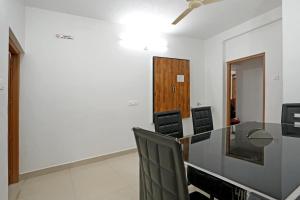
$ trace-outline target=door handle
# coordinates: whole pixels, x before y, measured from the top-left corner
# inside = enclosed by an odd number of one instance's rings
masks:
[[[176,89],[175,85],[172,85],[172,92],[175,93],[176,91]]]

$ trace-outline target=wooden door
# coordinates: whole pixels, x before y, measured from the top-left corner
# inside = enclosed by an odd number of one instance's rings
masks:
[[[169,58],[154,57],[153,62],[153,69],[154,81],[153,79],[154,87],[153,85],[154,93],[153,95],[154,99],[154,112],[161,112],[175,110],[180,110],[183,118],[187,118],[190,117],[190,78],[189,61],[185,60]]]
[[[8,178],[9,184],[13,184],[19,182],[19,100],[20,78],[20,57],[23,51],[20,45],[15,37],[10,30],[9,41],[9,68],[8,73],[9,71],[8,78]]]
[[[174,74],[175,78],[175,84],[176,88],[175,97],[175,104],[179,109],[181,112],[183,118],[187,118],[190,117],[190,78],[189,61],[187,60],[174,60],[174,62],[177,66],[176,73]],[[176,76],[180,76],[184,77],[184,82],[178,81]]]

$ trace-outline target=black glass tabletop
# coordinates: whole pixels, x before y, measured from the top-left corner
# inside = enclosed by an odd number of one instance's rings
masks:
[[[248,122],[237,125],[201,134],[188,136],[179,140],[183,145],[185,163],[188,165],[198,169],[250,191],[261,195],[269,199],[285,199],[291,195],[300,185],[300,128],[294,125],[250,122]]]

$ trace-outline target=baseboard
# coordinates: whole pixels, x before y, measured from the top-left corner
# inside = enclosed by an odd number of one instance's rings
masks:
[[[125,150],[118,152],[111,153],[109,154],[103,155],[96,157],[78,161],[57,166],[47,168],[39,170],[26,173],[20,175],[20,180],[26,180],[26,179],[44,175],[51,173],[57,172],[63,170],[72,168],[84,165],[102,161],[108,159],[121,156],[128,154],[137,152],[137,149],[135,148],[131,149]]]

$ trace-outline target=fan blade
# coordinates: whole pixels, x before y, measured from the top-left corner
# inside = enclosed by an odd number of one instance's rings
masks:
[[[172,24],[175,25],[177,24],[185,17],[193,10],[193,8],[189,8],[185,10]]]
[[[203,3],[204,5],[209,4],[216,3],[224,0],[204,0]]]

